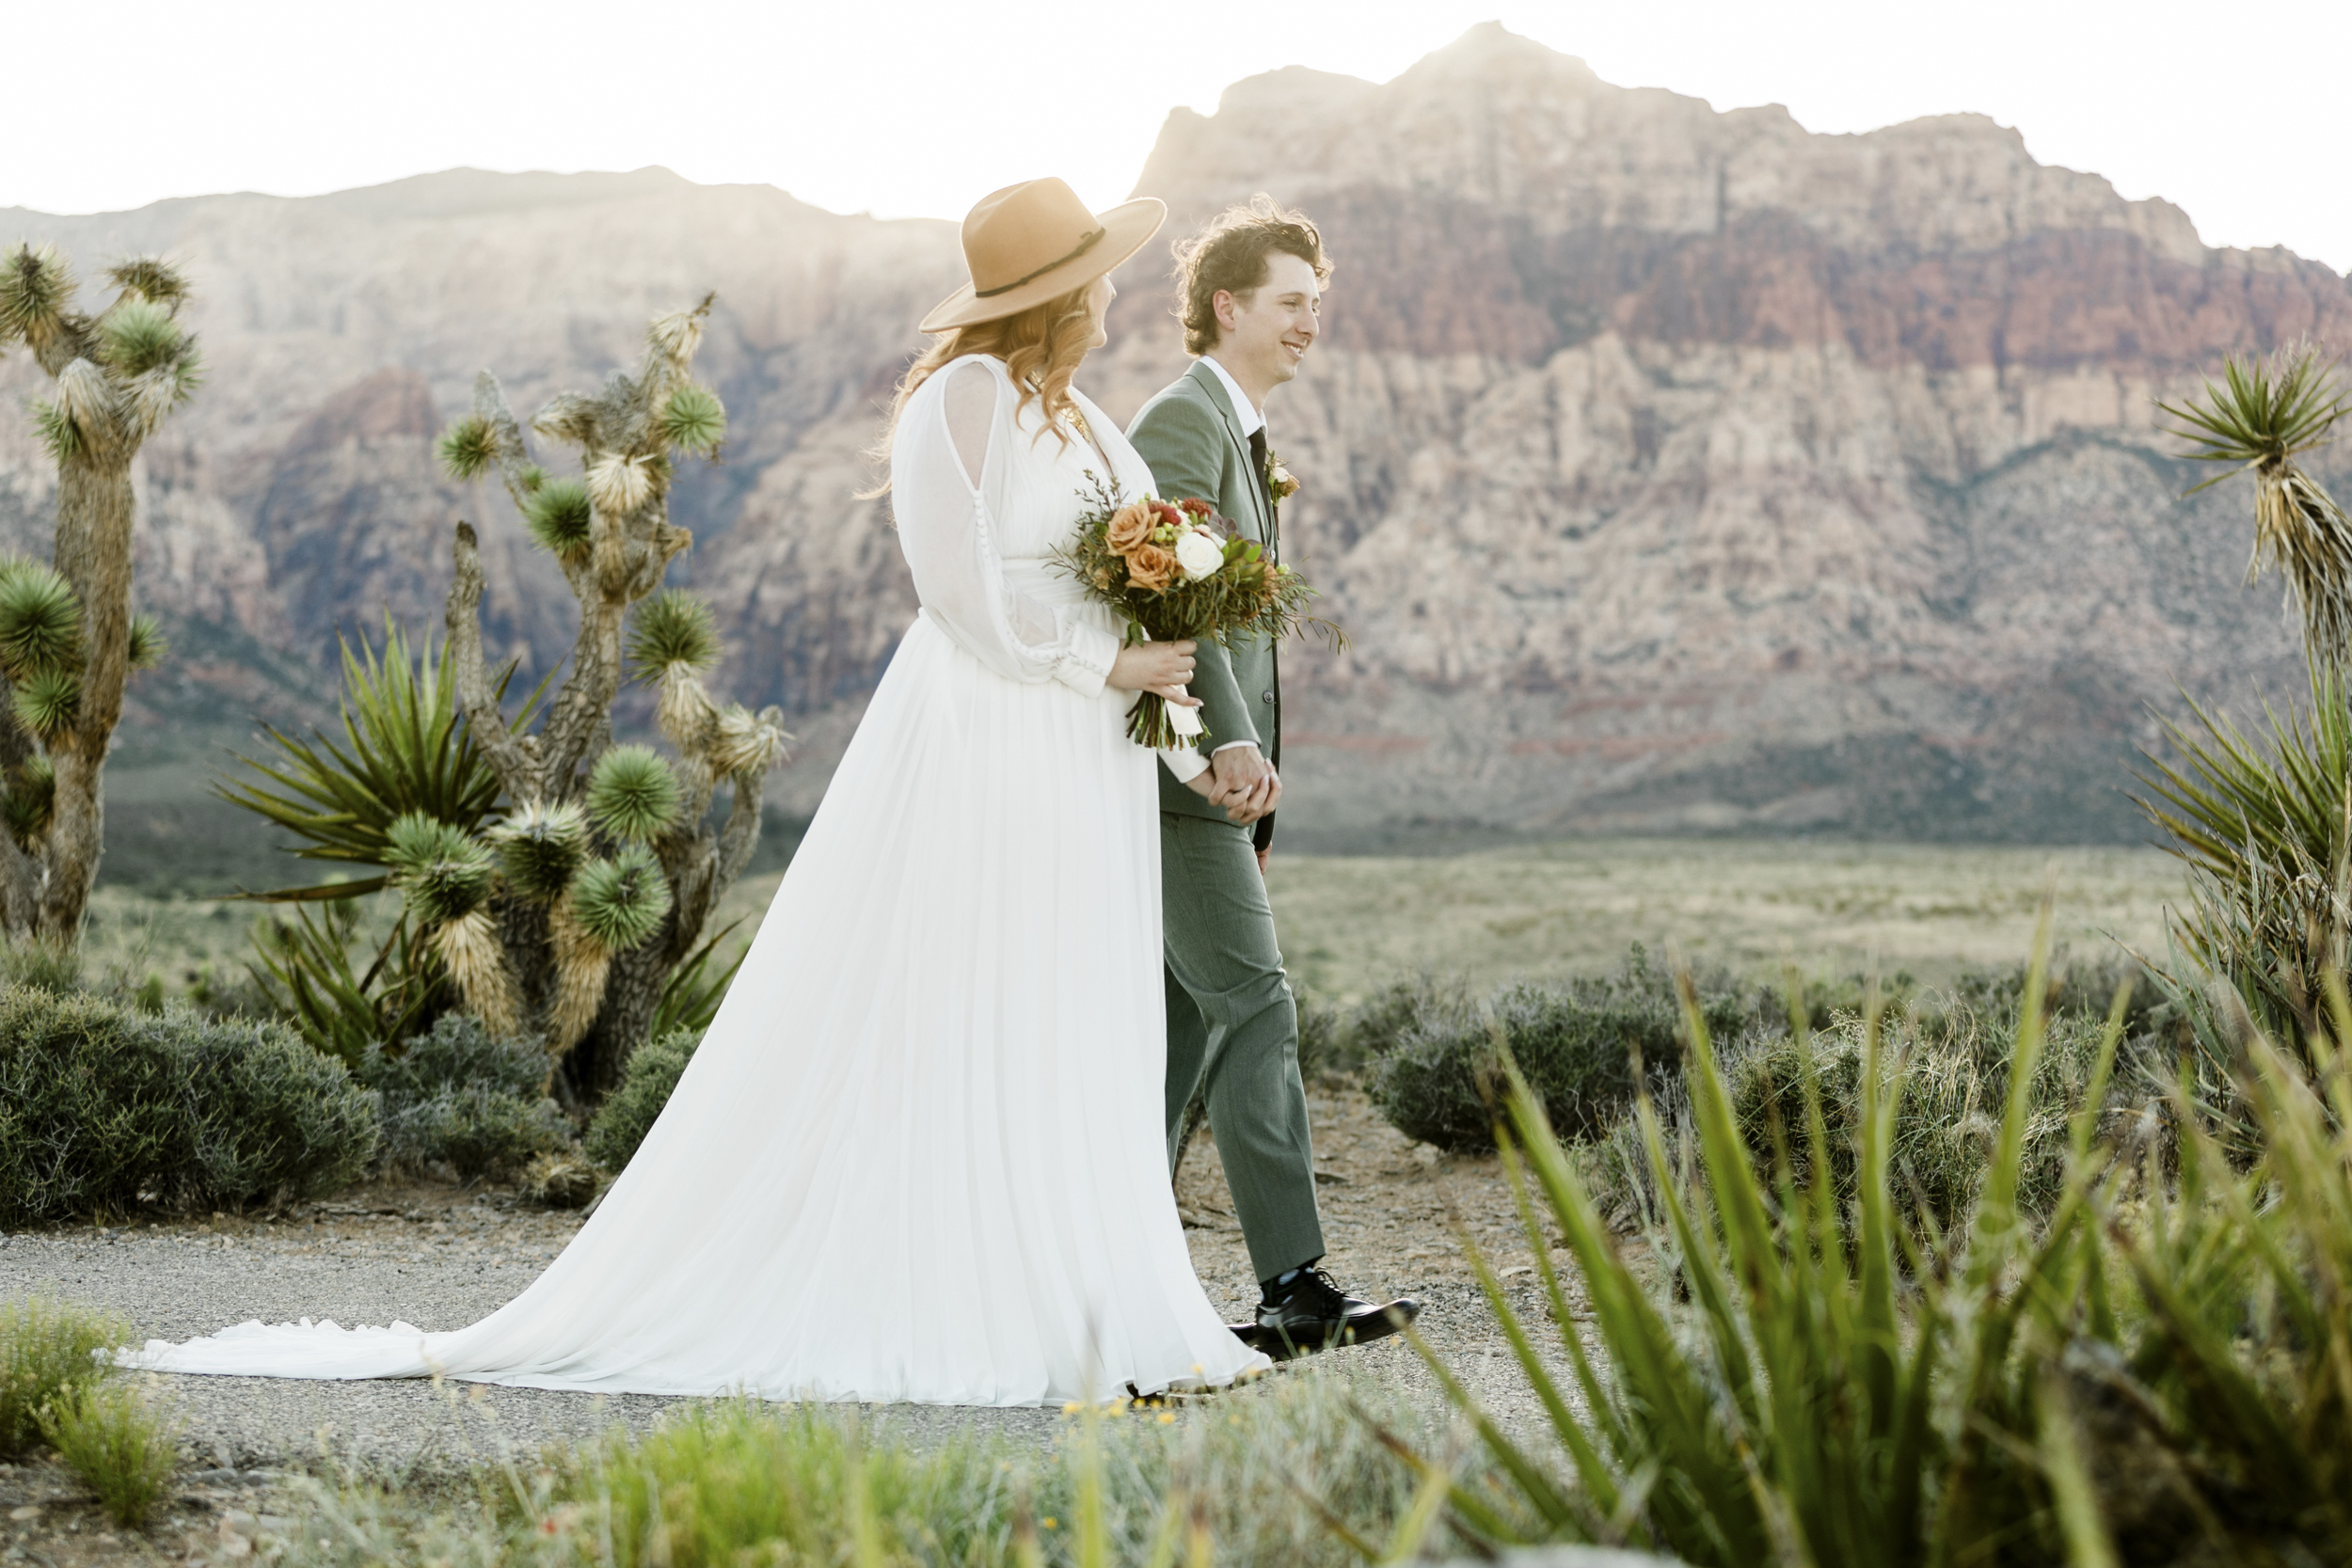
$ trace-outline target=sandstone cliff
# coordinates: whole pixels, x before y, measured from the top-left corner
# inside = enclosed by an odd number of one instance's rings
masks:
[[[2293,678],[2275,585],[2242,592],[2246,498],[2226,488],[2190,502],[2150,404],[2233,353],[2311,334],[2352,346],[2352,294],[2333,272],[2286,254],[2207,250],[2180,211],[2032,161],[2016,134],[1976,117],[1941,117],[1857,136],[1815,136],[1772,107],[1724,114],[1673,93],[1611,87],[1576,60],[1484,27],[1384,87],[1295,69],[1236,85],[1212,116],[1173,113],[1137,184],[1192,221],[1262,188],[1317,215],[1340,261],[1322,345],[1272,409],[1275,441],[1304,483],[1285,534],[1357,641],[1345,658],[1294,657],[1288,752],[1293,842],[1364,842],[1433,830],[1803,829],[2001,838],[2131,835],[2122,767],[2178,683],[2236,702]],[[523,404],[623,363],[644,315],[709,287],[722,293],[708,364],[735,416],[724,466],[688,477],[678,510],[701,540],[687,575],[718,601],[735,644],[727,689],[794,708],[814,745],[781,794],[804,810],[913,607],[883,508],[850,499],[912,321],[960,276],[951,227],[823,214],[765,187],[700,188],[653,170],[596,177],[444,175],[303,202],[221,197],[87,219],[0,213],[0,235],[55,238],[88,263],[119,247],[172,248],[196,268],[214,380],[151,464],[141,586],[148,603],[272,646],[315,652],[332,628],[437,605],[451,516],[480,507],[501,550],[492,594],[501,634],[542,667],[563,648],[562,595],[501,501],[453,490],[432,473],[428,441],[486,363]],[[1089,372],[1095,395],[1122,417],[1181,366],[1157,246],[1127,268],[1113,346]],[[0,544],[39,530],[45,493],[22,424],[0,420]],[[22,360],[0,365],[0,390],[30,389]]]

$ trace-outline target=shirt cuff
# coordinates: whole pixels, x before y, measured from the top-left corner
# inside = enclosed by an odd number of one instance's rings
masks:
[[[1083,621],[1072,621],[1068,648],[1056,661],[1052,671],[1053,676],[1083,696],[1093,697],[1101,694],[1121,645],[1119,637]]]
[[[1166,748],[1158,752],[1162,761],[1179,784],[1187,784],[1210,767],[1209,761],[1195,748]]]
[[[1212,754],[1220,753],[1224,751],[1237,747],[1248,747],[1255,750],[1259,743],[1252,739],[1245,739],[1226,742],[1217,746],[1213,749]]]

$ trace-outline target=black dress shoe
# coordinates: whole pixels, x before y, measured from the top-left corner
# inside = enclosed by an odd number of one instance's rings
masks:
[[[1318,1269],[1303,1271],[1279,1299],[1260,1304],[1253,1323],[1232,1326],[1240,1338],[1278,1361],[1341,1345],[1368,1343],[1394,1333],[1418,1316],[1422,1304],[1406,1297],[1381,1306],[1345,1295],[1327,1272]]]

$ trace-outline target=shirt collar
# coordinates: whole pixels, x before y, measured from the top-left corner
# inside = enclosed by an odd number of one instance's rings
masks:
[[[1202,355],[1200,360],[1209,367],[1223,384],[1232,405],[1242,437],[1246,442],[1249,436],[1264,426],[1264,418],[1251,403],[1231,372],[1211,356]]]

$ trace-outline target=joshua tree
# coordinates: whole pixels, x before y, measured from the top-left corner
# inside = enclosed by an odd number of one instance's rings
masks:
[[[531,421],[534,432],[581,450],[581,477],[555,478],[534,465],[498,380],[486,370],[476,380],[473,409],[441,436],[442,463],[461,480],[496,468],[537,542],[555,556],[580,607],[569,673],[535,734],[509,722],[499,703],[504,675],[485,663],[478,617],[484,584],[474,529],[458,522],[447,624],[460,706],[510,809],[479,838],[420,817],[395,826],[387,860],[470,1007],[494,1024],[526,1022],[541,1030],[577,1092],[606,1088],[654,1017],[666,976],[692,952],[720,899],[748,862],[758,836],[763,778],[788,742],[779,708],[721,707],[702,684],[721,650],[707,607],[682,591],[659,592],[667,566],[692,540],[666,517],[674,451],[716,455],[726,419],[718,396],[689,379],[710,298],[653,322],[638,375],[614,372],[597,397],[558,394]],[[612,744],[611,712],[626,672],[659,687],[658,724],[680,756],[675,767],[647,746]],[[723,831],[705,821],[722,782],[732,795]]]
[[[103,848],[103,769],[131,672],[157,663],[166,649],[153,621],[131,612],[132,538],[135,503],[130,466],[144,441],[199,384],[200,363],[195,340],[176,319],[187,287],[176,270],[154,259],[131,260],[108,270],[118,297],[94,318],[72,309],[77,280],[54,247],[22,245],[0,255],[0,348],[22,341],[56,385],[55,397],[32,405],[44,443],[57,468],[57,515],[53,563],[0,559],[0,669],[9,698],[0,717],[0,927],[10,939],[75,943]]]

